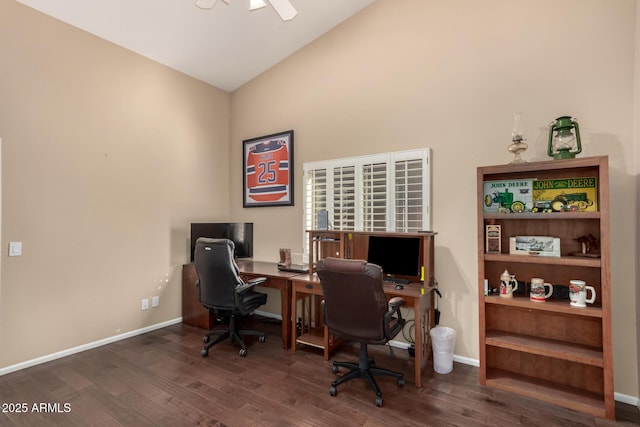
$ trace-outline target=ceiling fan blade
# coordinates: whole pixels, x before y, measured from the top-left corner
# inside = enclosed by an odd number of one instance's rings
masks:
[[[279,15],[283,21],[288,21],[293,19],[297,14],[296,10],[290,2],[289,0],[269,0],[269,2],[275,10]]]
[[[211,9],[217,2],[217,0],[196,0],[195,3],[196,6],[202,9]]]

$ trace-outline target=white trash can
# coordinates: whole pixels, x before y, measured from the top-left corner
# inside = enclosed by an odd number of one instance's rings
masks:
[[[455,346],[456,332],[454,329],[447,327],[438,327],[431,328],[430,333],[432,343],[434,366],[435,373],[446,374],[451,372],[453,368],[453,351]]]

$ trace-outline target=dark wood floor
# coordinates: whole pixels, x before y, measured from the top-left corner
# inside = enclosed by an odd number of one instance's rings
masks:
[[[237,346],[226,341],[213,348],[208,358],[201,358],[202,331],[188,326],[176,325],[0,377],[0,426],[360,426],[591,426],[640,426],[639,410],[631,405],[617,404],[617,423],[479,386],[477,368],[455,363],[453,373],[442,375],[426,372],[423,379],[424,387],[417,390],[413,384],[413,365],[405,350],[398,350],[392,360],[387,349],[379,347],[370,351],[379,366],[403,371],[407,383],[400,389],[392,378],[380,379],[384,402],[382,409],[374,405],[374,394],[361,379],[340,386],[337,397],[331,397],[327,391],[333,378],[330,361],[324,361],[318,349],[308,348],[295,352],[282,350],[278,325],[263,322],[260,327],[270,332],[266,343],[251,341],[247,358],[240,358]],[[357,359],[357,348],[345,345],[335,357],[340,360]],[[26,404],[26,412],[16,412]]]

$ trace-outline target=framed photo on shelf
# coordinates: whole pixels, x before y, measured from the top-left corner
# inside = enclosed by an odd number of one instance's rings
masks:
[[[293,146],[294,134],[293,130],[264,136],[243,141],[243,207],[286,206],[294,205],[293,190]]]

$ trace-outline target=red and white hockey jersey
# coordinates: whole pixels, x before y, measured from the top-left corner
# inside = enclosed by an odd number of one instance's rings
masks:
[[[286,142],[282,140],[272,140],[270,141],[257,144],[251,147],[247,157],[245,175],[246,173],[247,196],[253,200],[261,202],[276,202],[289,194],[289,157]]]

